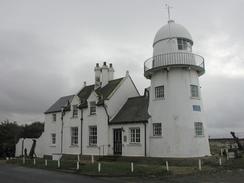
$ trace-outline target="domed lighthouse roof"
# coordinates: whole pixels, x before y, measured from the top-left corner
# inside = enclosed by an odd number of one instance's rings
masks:
[[[175,20],[169,20],[167,24],[161,27],[156,34],[155,38],[154,39],[153,46],[157,43],[163,40],[175,38],[183,38],[189,40],[193,45],[193,41],[191,35],[185,27],[179,24],[177,24],[173,21]]]

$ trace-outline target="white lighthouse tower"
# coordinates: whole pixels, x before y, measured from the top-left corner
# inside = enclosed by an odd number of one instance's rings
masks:
[[[205,117],[203,108],[199,82],[199,77],[204,74],[205,70],[204,62],[204,58],[196,54],[192,53],[193,40],[190,34],[182,25],[176,24],[173,20],[169,20],[167,24],[160,28],[155,37],[153,44],[153,57],[145,61],[144,66],[144,76],[151,81],[149,104],[148,110],[151,117],[148,124],[149,130],[149,142],[147,143],[149,156],[157,157],[200,157],[210,155],[208,136],[205,124]]]

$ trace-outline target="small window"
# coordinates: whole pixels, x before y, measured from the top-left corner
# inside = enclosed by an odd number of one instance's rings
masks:
[[[56,114],[52,114],[52,117],[53,121],[56,121]]]
[[[90,103],[90,115],[92,115],[96,114],[96,103],[97,102],[93,101],[91,102]]]
[[[162,124],[160,123],[153,123],[153,136],[162,136]]]
[[[189,40],[181,38],[177,38],[178,50],[181,50],[192,51],[192,44]]]
[[[132,143],[140,143],[140,128],[131,128],[130,131],[130,138],[131,136],[130,141]]]
[[[196,85],[191,85],[191,97],[198,98],[199,96],[198,86]]]
[[[155,98],[164,98],[164,86],[157,86],[159,87],[155,87]]]
[[[193,106],[193,111],[196,111],[201,112],[201,108],[200,105],[193,105],[192,108]]]
[[[53,133],[51,135],[51,142],[52,144],[56,144],[56,135],[57,134]]]
[[[195,129],[195,135],[198,136],[204,136],[203,123],[201,122],[196,122],[194,123]]]
[[[78,127],[71,127],[71,145],[77,145],[78,143]]]
[[[76,118],[78,117],[78,105],[73,105],[73,117]]]
[[[89,145],[92,146],[97,145],[97,126],[90,126],[89,129]]]

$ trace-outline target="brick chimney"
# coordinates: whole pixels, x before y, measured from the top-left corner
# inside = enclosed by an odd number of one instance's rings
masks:
[[[101,78],[101,68],[99,67],[99,63],[96,63],[96,65],[94,69],[95,73],[95,89],[99,88],[101,85],[101,80],[100,82]]]
[[[106,62],[104,62],[102,67],[101,68],[101,87],[103,87],[108,84],[109,78],[109,69],[107,65],[106,66]]]

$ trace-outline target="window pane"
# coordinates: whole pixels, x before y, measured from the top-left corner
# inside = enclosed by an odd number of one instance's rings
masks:
[[[157,86],[159,87],[155,87],[155,98],[163,98],[164,96],[164,86]]]
[[[71,127],[71,145],[77,145],[78,143],[78,127]]]
[[[191,96],[194,97],[199,97],[198,86],[196,85],[191,85]]]
[[[95,126],[90,126],[89,129],[89,145],[97,145],[97,127]]]
[[[192,108],[193,106],[193,111],[199,111],[200,112],[201,111],[201,107],[198,105],[193,105]]]
[[[96,103],[97,102],[93,101],[91,102],[90,103],[90,115],[95,114],[96,114]]]
[[[131,128],[130,131],[130,138],[131,136],[130,141],[132,143],[139,143],[140,141],[140,128]]]
[[[153,136],[161,136],[162,134],[162,127],[161,123],[153,123]]]
[[[201,122],[196,122],[194,123],[195,127],[195,135],[198,136],[203,136],[204,134],[203,127],[203,123]]]

